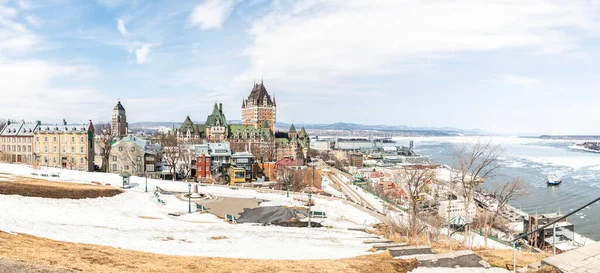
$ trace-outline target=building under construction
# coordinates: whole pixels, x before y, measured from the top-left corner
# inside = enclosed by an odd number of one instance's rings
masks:
[[[564,251],[572,248],[576,243],[574,239],[575,235],[575,231],[574,224],[570,223],[567,218],[564,219],[537,232],[530,234],[527,238],[528,243],[532,246],[537,248],[544,249],[552,248],[554,244],[559,251]],[[530,215],[524,222],[524,231],[527,233],[537,229],[563,216],[562,214],[556,213],[548,213],[550,214],[533,215],[535,216]]]

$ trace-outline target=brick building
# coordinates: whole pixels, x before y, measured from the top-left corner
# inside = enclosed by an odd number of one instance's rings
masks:
[[[255,83],[251,92],[247,99],[243,100],[242,105],[242,124],[252,126],[255,128],[261,128],[264,121],[267,123],[267,128],[271,130],[271,132],[275,132],[276,112],[276,102],[274,96],[271,100],[271,97],[267,91],[262,81],[260,84]]]
[[[6,162],[21,163],[26,163],[31,164],[33,161],[33,133],[40,122],[32,123],[25,123],[24,121],[20,123],[11,123],[9,120],[7,124],[0,132],[0,153],[2,158],[1,160]]]

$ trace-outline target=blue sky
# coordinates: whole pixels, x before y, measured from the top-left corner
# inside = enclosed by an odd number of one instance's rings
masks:
[[[55,122],[65,119],[74,122],[109,120],[112,108],[119,97],[127,109],[129,121],[182,121],[188,113],[194,120],[203,120],[216,102],[222,102],[228,119],[240,119],[241,99],[250,93],[253,82],[263,79],[268,91],[278,99],[278,121],[302,123],[350,122],[372,124],[473,128],[502,133],[599,134],[600,78],[600,2],[592,0],[570,1],[459,0],[455,1],[365,1],[207,0],[203,1],[69,0],[0,0],[0,117]]]

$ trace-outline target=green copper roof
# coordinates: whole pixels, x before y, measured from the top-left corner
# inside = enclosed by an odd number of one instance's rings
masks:
[[[226,126],[227,122],[225,116],[222,112],[218,105],[215,103],[212,114],[207,117],[207,120],[205,124],[207,126],[213,126],[217,125],[218,122],[220,126]]]
[[[289,132],[290,133],[296,133],[297,132],[293,123],[290,127]]]
[[[300,138],[303,138],[308,136],[308,135],[304,127],[304,125],[301,129],[300,133],[299,134]]]

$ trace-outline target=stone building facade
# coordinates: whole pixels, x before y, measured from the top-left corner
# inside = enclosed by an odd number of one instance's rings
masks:
[[[91,121],[85,124],[78,124],[68,125],[64,119],[62,125],[50,124],[39,124],[35,129],[33,133],[33,146],[32,146],[34,158],[39,164],[43,166],[86,171],[94,171],[94,127]]]
[[[204,141],[217,142],[221,142],[227,139],[229,132],[229,127],[225,116],[222,110],[222,104],[215,104],[212,113],[207,118],[206,122],[203,124],[194,124],[188,115],[180,127],[174,131],[180,143],[193,144],[199,144]]]
[[[117,137],[123,137],[127,135],[128,126],[125,108],[123,106],[119,100],[117,104],[114,108],[112,115],[112,119],[111,130],[112,134]]]
[[[156,171],[155,166],[157,162],[156,153],[158,150],[157,144],[152,144],[148,141],[142,138],[130,135],[120,139],[112,145],[110,152],[108,168],[110,173],[122,173],[126,172],[132,175],[152,174]]]

